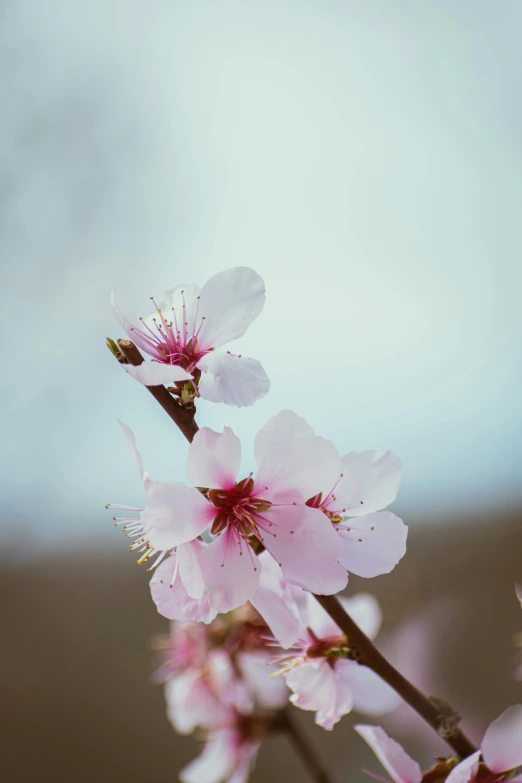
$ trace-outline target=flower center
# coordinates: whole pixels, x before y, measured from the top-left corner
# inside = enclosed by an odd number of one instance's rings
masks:
[[[193,370],[198,361],[213,348],[203,348],[200,344],[198,338],[204,322],[205,316],[199,316],[199,297],[198,297],[192,325],[187,319],[187,311],[183,290],[181,294],[182,302],[181,312],[176,313],[175,309],[171,308],[171,313],[166,315],[151,296],[157,314],[147,323],[143,318],[139,319],[143,327],[138,330],[133,327],[133,331],[138,331],[142,340],[146,342],[149,347],[149,353],[157,360],[163,363],[179,366],[189,372]]]
[[[208,494],[209,499],[217,509],[217,513],[212,523],[210,531],[212,535],[217,535],[230,527],[242,537],[252,536],[262,541],[262,530],[272,525],[259,516],[272,507],[270,502],[252,495],[254,484],[252,477],[248,477],[236,483],[232,489],[209,489]]]

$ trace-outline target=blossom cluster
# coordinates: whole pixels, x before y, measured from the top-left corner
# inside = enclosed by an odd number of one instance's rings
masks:
[[[350,451],[341,456],[331,441],[315,433],[309,423],[290,409],[275,413],[258,432],[254,444],[255,471],[244,470],[241,439],[226,425],[221,432],[195,425],[186,458],[186,480],[156,481],[146,469],[131,428],[119,422],[135,459],[144,494],[142,506],[108,504],[122,514],[113,518],[131,542],[129,547],[152,572],[150,592],[159,613],[173,622],[171,635],[163,647],[157,678],[165,682],[168,717],[177,731],[185,735],[198,728],[205,731],[208,739],[202,755],[181,772],[182,783],[245,783],[262,739],[273,730],[286,703],[315,713],[316,724],[328,730],[353,709],[375,716],[395,709],[400,701],[394,690],[362,661],[358,649],[315,596],[334,596],[346,589],[350,573],[367,579],[389,573],[405,555],[408,528],[388,507],[397,497],[402,471],[401,460],[388,449]],[[268,393],[270,382],[259,360],[218,350],[243,335],[264,306],[265,290],[261,276],[247,267],[238,267],[215,275],[201,288],[185,284],[167,292],[159,306],[152,297],[154,313],[144,318],[134,316],[120,295],[111,292],[111,305],[128,338],[151,358],[137,365],[122,360],[125,371],[147,387],[166,385],[176,407],[193,417],[198,399],[241,407],[251,405]],[[485,775],[489,783],[502,777],[519,780],[512,772],[522,761],[522,707],[506,711],[487,731],[482,749],[460,761],[441,759],[434,775],[425,774],[379,726],[359,726],[357,730],[375,752],[396,783],[420,783],[421,779],[468,783]],[[382,620],[379,605],[369,593],[338,598],[338,604],[368,641],[376,636]]]

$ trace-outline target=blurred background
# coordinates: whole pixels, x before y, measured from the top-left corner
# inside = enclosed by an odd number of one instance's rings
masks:
[[[107,302],[112,284],[145,316],[150,298],[180,283],[203,282],[217,271],[240,264],[254,267],[267,282],[267,306],[240,343],[237,351],[261,359],[273,383],[270,395],[246,411],[200,402],[197,421],[219,429],[230,424],[243,440],[245,469],[251,470],[254,434],[274,412],[292,406],[340,450],[388,447],[404,460],[404,483],[394,509],[410,525],[409,554],[393,574],[368,582],[352,579],[348,590],[369,589],[382,599],[386,620],[382,641],[396,662],[430,692],[453,700],[475,738],[504,707],[522,700],[522,685],[512,678],[516,660],[512,637],[522,626],[512,581],[522,581],[521,383],[520,239],[522,105],[520,101],[522,8],[515,0],[132,0],[3,0],[0,7],[1,320],[4,342],[0,391],[1,581],[7,615],[0,643],[5,781],[175,781],[177,772],[197,751],[195,742],[175,736],[165,718],[161,689],[150,684],[149,637],[166,627],[149,598],[147,580],[104,508],[106,501],[141,505],[140,483],[116,422],[118,416],[134,428],[147,466],[156,479],[183,478],[186,444],[159,407],[114,361],[103,342],[122,335]],[[365,779],[361,765],[382,772],[345,720],[330,735],[301,713],[297,716],[337,781]],[[308,779],[282,738],[267,743],[251,781]],[[444,748],[404,712],[386,727],[425,763]]]

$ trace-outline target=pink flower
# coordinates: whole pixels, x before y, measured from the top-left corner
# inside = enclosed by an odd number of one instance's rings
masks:
[[[277,455],[267,454],[261,462],[255,480],[251,475],[238,481],[241,458],[241,443],[229,427],[221,434],[207,428],[199,430],[189,448],[187,460],[187,473],[193,485],[154,482],[144,471],[132,432],[122,425],[136,457],[146,494],[145,508],[131,510],[139,512],[139,518],[116,519],[117,524],[124,524],[127,535],[136,539],[130,549],[137,549],[143,562],[155,556],[154,569],[169,551],[172,556],[158,568],[151,582],[152,595],[160,612],[169,618],[208,621],[218,612],[226,612],[247,602],[259,586],[260,562],[249,543],[259,541],[281,567],[286,580],[317,593],[336,593],[346,585],[347,571],[336,561],[343,546],[328,518],[320,511],[305,505],[305,499],[317,488],[321,478],[320,461],[333,446],[321,438],[313,450],[319,464],[310,463],[307,451],[296,455],[283,466]],[[209,527],[211,543],[206,544],[196,539]]]
[[[292,647],[278,659],[282,667],[280,671],[293,693],[289,700],[300,708],[316,712],[316,723],[326,729],[331,730],[341,717],[354,709],[371,714],[381,714],[397,707],[398,698],[394,691],[371,670],[350,658],[349,641],[311,594],[305,593],[303,599],[294,602],[299,621],[299,635]],[[376,635],[381,623],[381,611],[376,601],[371,595],[362,593],[351,598],[341,598],[342,604],[366,634],[372,638]]]
[[[505,710],[487,729],[484,736],[481,749],[454,766],[446,779],[446,783],[473,783],[477,780],[480,758],[492,774],[478,779],[493,783],[522,765],[522,705],[515,705]],[[420,766],[408,756],[401,746],[387,735],[381,727],[359,725],[354,728],[373,750],[384,767],[395,783],[420,783],[423,777]],[[513,781],[522,781],[522,776],[518,775],[509,779]]]
[[[340,458],[332,444],[326,450],[323,439],[317,437],[304,419],[289,410],[281,412],[269,420],[256,438],[256,456],[258,461],[268,454],[276,454],[281,467],[298,455],[312,467],[319,482],[319,491],[307,497],[307,506],[320,509],[331,522],[342,542],[342,551],[339,561],[350,572],[363,577],[372,577],[390,572],[406,552],[407,526],[390,511],[381,511],[395,499],[400,482],[402,466],[399,458],[387,450],[350,452]],[[321,454],[317,449],[321,444]]]
[[[518,584],[515,584],[515,590],[516,596],[519,602],[522,608],[522,586]],[[522,665],[519,665],[515,671],[514,676],[516,680],[522,681]],[[520,648],[522,645],[522,634],[518,634],[515,638],[515,645]]]
[[[195,285],[178,286],[165,294],[163,303],[159,306],[153,301],[155,313],[145,318],[137,318],[128,308],[122,297],[111,291],[111,304],[116,317],[130,339],[140,348],[154,359],[137,367],[124,365],[128,373],[145,385],[173,384],[193,380],[193,392],[212,402],[222,402],[240,407],[251,405],[268,392],[270,383],[262,366],[257,360],[214,350],[242,336],[263,308],[265,297],[264,282],[255,271],[246,267],[237,267],[217,274],[209,279],[201,290]]]
[[[228,721],[210,732],[202,754],[186,766],[181,772],[179,776],[181,783],[245,783],[254,765],[261,741],[256,724],[249,719],[230,710]]]
[[[203,667],[208,649],[208,643],[206,631],[206,626],[198,622],[171,622],[170,636],[156,640],[156,644],[161,656],[161,665],[155,673],[153,678],[155,682],[161,683],[178,674],[191,666]]]

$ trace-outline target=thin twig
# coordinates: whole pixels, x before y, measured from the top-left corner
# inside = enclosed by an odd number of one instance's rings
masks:
[[[191,442],[198,429],[195,419],[195,405],[189,409],[185,408],[176,401],[163,385],[157,386],[147,386],[146,388],[158,402],[178,427],[187,440]],[[121,339],[117,341],[120,351],[130,365],[138,366],[143,363],[144,359],[140,352],[133,342],[129,340]]]
[[[357,650],[359,663],[371,669],[393,688],[448,744],[462,759],[469,756],[477,750],[467,737],[456,727],[451,726],[448,730],[448,716],[437,705],[436,700],[432,701],[424,695],[389,663],[347,613],[335,596],[314,595],[316,599],[348,638],[350,646]],[[194,416],[195,409],[187,410],[176,402],[164,386],[146,387],[164,409],[190,443],[198,429]],[[313,757],[305,743],[296,735],[294,723],[288,717],[288,732],[303,756],[307,753],[311,764],[315,765],[317,780],[321,783],[329,783],[329,779]],[[126,360],[134,366],[143,363],[143,356],[130,340],[118,340],[118,345]]]
[[[447,728],[448,716],[437,707],[436,703],[425,696],[399,672],[388,661],[377,649],[344,609],[336,596],[314,595],[317,600],[348,638],[348,644],[357,651],[360,664],[365,665],[376,673],[396,691],[448,744],[460,757],[466,758],[477,750],[467,737],[456,727]]]
[[[286,733],[313,779],[317,783],[332,783],[332,779],[323,767],[312,751],[309,743],[303,735],[298,727],[296,722],[290,714],[290,710],[287,708],[281,712],[280,721],[280,727]]]

